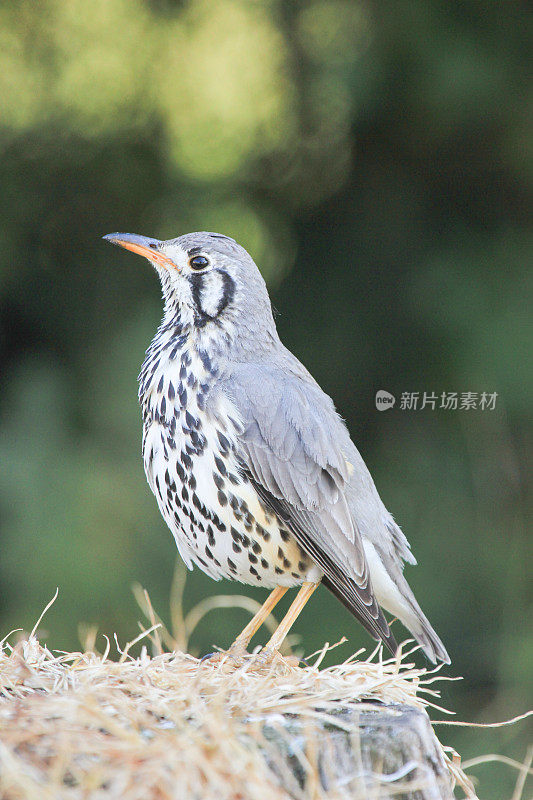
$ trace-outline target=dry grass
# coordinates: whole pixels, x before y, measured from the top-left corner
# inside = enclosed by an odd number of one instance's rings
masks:
[[[272,800],[290,797],[279,785],[265,758],[276,759],[263,735],[264,719],[295,712],[310,723],[342,704],[349,707],[371,700],[426,708],[438,695],[433,684],[440,676],[408,662],[411,654],[383,661],[379,649],[367,660],[358,660],[360,653],[332,668],[318,669],[327,648],[314,656],[312,665],[301,668],[280,664],[260,669],[254,657],[235,670],[223,662],[217,667],[182,652],[148,654],[146,646],[150,639],[157,650],[161,649],[153,628],[141,635],[147,637],[138,657],[129,655],[130,645],[120,652],[119,661],[109,660],[109,646],[103,655],[90,651],[73,653],[53,652],[39,642],[34,633],[12,645],[5,639],[0,650],[0,797],[4,800],[90,800],[117,798],[125,800],[163,800],[190,798],[225,800]],[[300,797],[356,798],[353,787],[325,792],[315,774]],[[473,787],[461,768],[457,756],[451,758],[442,750],[452,775],[468,797],[476,797]],[[312,758],[303,760],[306,770],[314,770]],[[398,776],[398,791],[405,786]],[[298,797],[298,785],[291,796]]]

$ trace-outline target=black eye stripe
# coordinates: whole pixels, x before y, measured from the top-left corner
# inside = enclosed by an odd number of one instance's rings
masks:
[[[224,270],[217,270],[207,274],[202,272],[192,273],[187,277],[191,286],[191,294],[196,316],[195,324],[200,327],[205,326],[208,322],[216,319],[232,301],[235,294],[235,282]],[[216,275],[221,277],[220,294],[220,298],[214,314],[208,313],[203,306],[203,302],[209,289],[207,279],[209,275],[213,276]]]
[[[223,292],[217,311],[217,316],[232,302],[235,292],[235,283],[231,276],[227,272],[219,271],[219,273],[222,277],[223,287]]]
[[[201,296],[204,283],[204,274],[192,274],[187,277],[191,286],[191,291],[192,299],[196,314],[198,318],[203,319],[203,325],[207,320],[206,316],[201,305]]]

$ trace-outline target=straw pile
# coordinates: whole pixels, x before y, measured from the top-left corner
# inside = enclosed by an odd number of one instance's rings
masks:
[[[361,709],[361,704],[376,701],[423,709],[437,694],[432,686],[436,675],[405,662],[409,655],[383,661],[379,649],[366,661],[353,656],[338,666],[319,670],[326,648],[314,656],[314,664],[300,668],[283,661],[264,667],[254,656],[236,668],[234,664],[204,662],[182,652],[149,655],[144,644],[138,657],[132,657],[125,647],[118,661],[109,660],[109,646],[104,654],[51,652],[33,634],[13,645],[4,639],[0,652],[0,794],[2,800],[68,800],[120,798],[124,800],[197,800],[275,800],[279,798],[367,798],[369,794],[352,782],[325,789],[312,754],[301,752],[298,767],[306,773],[305,781],[294,781],[273,737],[265,736],[265,719],[271,727],[281,720],[300,719],[308,726],[321,725],[339,709]],[[414,797],[415,787],[405,769],[402,774],[385,777],[388,793],[379,796]],[[476,795],[459,765],[437,744],[451,774],[470,798]]]

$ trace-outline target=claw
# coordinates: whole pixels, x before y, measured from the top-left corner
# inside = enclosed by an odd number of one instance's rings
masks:
[[[282,656],[278,650],[267,647],[257,653],[250,654],[242,647],[231,646],[228,650],[207,654],[199,662],[219,668],[235,671],[248,662],[249,671],[258,672],[264,672],[273,671],[287,674],[299,668],[300,660],[297,656]]]
[[[276,649],[270,648],[267,646],[256,655],[254,662],[254,668],[258,670],[274,669],[278,671],[290,672],[299,667],[300,658],[293,656],[284,656]]]
[[[224,651],[224,650],[208,654],[199,660],[204,663],[214,666],[222,666],[231,668],[235,670],[242,666],[247,659],[251,659],[253,657],[243,648],[231,646],[228,650]]]
[[[212,653],[208,653],[203,656],[199,659],[199,662],[202,663],[206,661],[210,661],[214,656],[219,655],[219,653],[213,652]]]

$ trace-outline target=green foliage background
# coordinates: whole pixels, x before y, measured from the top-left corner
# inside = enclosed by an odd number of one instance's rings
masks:
[[[269,283],[283,339],[334,398],[375,477],[382,496],[406,532],[421,566],[408,570],[408,578],[453,658],[452,674],[465,676],[443,693],[462,720],[495,721],[525,711],[530,699],[533,656],[527,577],[531,557],[526,522],[530,501],[527,458],[531,450],[531,236],[527,226],[531,205],[532,141],[527,63],[531,42],[531,15],[525,3],[400,0],[392,3],[351,0],[41,0],[4,1],[0,7],[0,266],[2,413],[0,446],[2,630],[31,626],[58,585],[61,595],[46,619],[52,647],[76,648],[79,622],[96,623],[100,632],[133,638],[139,614],[129,588],[137,581],[148,589],[155,607],[166,620],[176,551],[143,477],[135,377],[161,315],[159,288],[149,265],[100,241],[104,233],[122,230],[168,238],[192,230],[217,230],[236,237],[252,252]],[[372,642],[339,604],[321,588],[296,626],[306,653],[347,634],[351,650]],[[383,388],[399,397],[403,391],[499,392],[495,411],[375,411],[374,392]],[[522,760],[527,743],[527,724],[491,732],[448,730],[442,736],[467,757],[492,750]],[[191,644],[199,653],[228,644],[245,621],[244,611],[215,611],[198,629]],[[516,776],[509,767],[479,766],[482,798],[510,797]],[[262,594],[238,585],[216,585],[197,571],[187,578],[186,607],[215,592]]]

